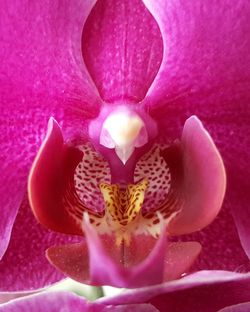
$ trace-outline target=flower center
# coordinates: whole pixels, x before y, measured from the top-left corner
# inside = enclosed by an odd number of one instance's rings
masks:
[[[106,220],[107,224],[114,232],[116,236],[116,242],[118,246],[124,241],[128,246],[130,242],[131,233],[135,232],[138,227],[138,223],[141,216],[141,210],[144,199],[145,192],[149,182],[145,179],[137,184],[129,184],[125,189],[121,189],[119,186],[114,184],[112,185],[105,183],[100,183],[100,188],[105,202],[106,210]]]
[[[112,112],[104,121],[100,135],[100,144],[108,148],[114,148],[117,155],[124,165],[128,160],[134,151],[135,147],[140,147],[144,145],[148,142],[148,137],[144,122],[139,115],[134,112],[131,112],[125,108],[122,107],[117,111]]]
[[[79,203],[76,208],[76,199],[74,199],[74,205],[69,205],[68,212],[75,220],[81,228],[85,211],[89,216],[89,220],[92,225],[100,235],[106,234],[115,236],[116,243],[119,247],[124,242],[128,247],[132,236],[144,234],[157,238],[161,231],[162,227],[162,221],[168,222],[179,213],[182,206],[181,197],[175,192],[175,179],[172,178],[171,170],[165,157],[163,151],[167,150],[166,146],[162,146],[156,145],[138,161],[134,173],[134,183],[128,183],[125,185],[111,183],[111,174],[108,164],[102,156],[98,153],[89,145],[85,145],[80,147],[83,153],[82,162],[79,163],[74,174],[74,182],[75,196],[78,197]],[[72,202],[71,197],[64,199],[68,202]],[[72,191],[68,193],[72,197]]]

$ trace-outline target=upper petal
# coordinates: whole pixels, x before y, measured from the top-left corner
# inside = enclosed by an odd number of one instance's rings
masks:
[[[178,106],[182,106],[184,100],[189,99],[190,106],[194,105],[191,100],[194,94],[197,102],[199,95],[206,97],[211,94],[216,94],[218,106],[229,95],[240,95],[241,91],[249,80],[250,72],[250,58],[249,54],[250,44],[248,33],[248,22],[250,14],[250,5],[248,0],[241,0],[236,2],[228,1],[221,2],[202,0],[189,2],[166,0],[161,1],[145,0],[145,3],[157,22],[161,31],[164,45],[164,53],[161,67],[148,96],[152,105],[160,104],[174,107],[178,111]],[[213,101],[206,101],[206,106],[214,105]],[[207,110],[208,106],[203,108]]]
[[[82,45],[83,56],[89,71],[95,83],[102,98],[108,102],[126,101],[139,102],[144,98],[146,93],[155,77],[161,64],[163,49],[161,34],[158,26],[156,22],[141,0],[103,0],[97,2],[95,6],[91,12],[83,30]]]

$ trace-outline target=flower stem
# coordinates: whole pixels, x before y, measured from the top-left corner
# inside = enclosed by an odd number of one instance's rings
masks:
[[[101,287],[92,286],[91,296],[91,300],[95,300],[99,298],[104,297],[104,292],[102,287],[100,286]]]

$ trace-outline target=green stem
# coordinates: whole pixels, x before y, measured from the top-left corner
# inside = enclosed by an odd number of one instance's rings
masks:
[[[91,298],[92,296],[91,300],[95,300],[99,298],[104,297],[104,292],[102,287],[97,287],[93,286],[92,289],[91,294]]]

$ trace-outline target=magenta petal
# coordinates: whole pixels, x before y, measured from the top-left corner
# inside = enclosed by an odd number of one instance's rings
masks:
[[[193,116],[188,119],[184,126],[181,142],[183,153],[184,181],[183,189],[184,195],[184,204],[180,213],[169,225],[169,232],[172,234],[184,234],[199,230],[212,222],[221,208],[225,192],[226,182],[226,177],[223,162],[217,149],[208,133],[204,128],[202,124],[197,117]]]
[[[119,287],[126,287],[128,288],[141,287],[145,285],[151,285],[163,282],[164,259],[166,244],[166,235],[164,229],[162,229],[162,233],[150,254],[148,256],[142,263],[129,269],[124,268],[113,260],[105,249],[99,237],[91,225],[86,222],[84,227],[89,250],[91,279],[94,284],[109,285]],[[153,265],[157,262],[157,266]]]
[[[51,107],[52,103],[48,102],[49,94],[52,98],[61,97],[73,99],[74,95],[78,95],[78,99],[85,99],[81,104],[87,103],[93,104],[96,97],[94,90],[94,86],[86,70],[82,57],[80,45],[82,29],[85,22],[96,0],[84,1],[77,0],[73,2],[67,0],[63,3],[59,0],[51,2],[47,1],[40,3],[27,2],[20,4],[13,3],[5,0],[2,3],[2,9],[0,18],[4,25],[1,29],[1,83],[2,94],[6,99],[11,99],[6,108],[14,105],[18,108],[22,109],[25,114],[29,112],[25,110],[29,108],[34,108],[30,114],[34,117],[36,111],[39,107],[34,107],[34,101],[31,93],[40,94],[40,108],[43,113],[42,107]],[[15,98],[11,95],[13,91],[17,91],[23,96],[22,99]],[[58,109],[65,103],[60,102]],[[25,94],[28,89],[30,94]],[[39,18],[34,18],[34,16],[39,16]]]
[[[165,268],[164,281],[174,280],[175,279],[180,278],[182,274],[187,272],[194,262],[198,256],[201,251],[201,245],[197,242],[183,242],[185,243],[179,242],[181,243],[169,243],[166,253],[165,260]]]
[[[8,301],[23,297],[30,295],[36,294],[36,291],[26,292],[21,291],[19,292],[0,292],[0,304],[8,302]],[[39,290],[38,291],[39,293]]]
[[[160,103],[170,106],[177,110],[179,105],[184,105],[183,100],[189,98],[189,106],[194,104],[191,97],[195,95],[194,100],[196,104],[204,100],[204,107],[209,113],[209,107],[215,105],[209,95],[216,94],[217,102],[219,106],[224,104],[223,99],[233,97],[247,91],[244,87],[249,81],[250,55],[249,57],[250,41],[248,34],[250,11],[250,4],[248,0],[240,0],[236,3],[229,1],[211,3],[209,0],[202,0],[187,2],[162,0],[164,1],[144,0],[145,3],[159,25],[162,35],[164,46],[164,53],[162,65],[149,95],[152,104],[156,106]]]
[[[67,147],[64,143],[60,127],[52,117],[49,122],[47,134],[32,166],[29,177],[28,187],[30,204],[34,214],[40,223],[52,230],[59,232],[73,234],[82,234],[82,230],[77,227],[75,222],[64,209],[63,199],[63,195],[67,190],[69,177],[73,176],[74,170],[81,159],[82,153],[76,149]]]
[[[67,276],[79,282],[84,283],[97,285],[110,284],[114,286],[139,287],[151,284],[153,280],[151,275],[157,274],[159,282],[164,279],[164,281],[178,278],[190,268],[200,252],[201,248],[200,244],[196,242],[176,243],[169,243],[167,251],[160,251],[164,253],[164,272],[161,272],[161,268],[154,269],[153,258],[151,254],[148,259],[144,261],[144,265],[140,264],[129,269],[121,269],[119,262],[115,262],[107,252],[97,236],[94,241],[92,236],[97,234],[92,233],[91,239],[89,238],[88,244],[95,245],[88,250],[86,242],[82,242],[77,244],[70,244],[62,246],[56,246],[50,247],[47,251],[48,260],[56,267]],[[145,258],[145,255],[131,250],[133,261],[139,260],[135,257],[139,257]],[[110,248],[109,252],[112,253],[112,240],[107,238],[105,245]],[[141,249],[142,240],[137,247]],[[141,279],[141,282],[135,281],[137,277]],[[161,264],[158,260],[157,267]],[[144,274],[143,279],[141,274]],[[147,263],[149,264],[147,268]]]
[[[0,311],[7,312],[45,312],[43,311],[49,312],[70,311],[75,312],[80,311],[85,312],[89,311],[93,311],[88,308],[88,304],[83,297],[75,296],[77,295],[67,292],[45,292],[40,294],[30,296],[16,300],[14,300],[6,304],[0,306]],[[102,311],[101,307],[95,311]]]
[[[19,175],[17,179],[16,171],[13,171],[13,169],[10,169],[6,159],[3,159],[3,162],[1,159],[1,163],[5,163],[7,166],[7,170],[1,169],[1,175],[0,179],[1,187],[0,204],[1,210],[0,233],[0,259],[1,259],[8,246],[12,228],[17,212],[22,200],[26,185],[25,180]],[[11,168],[13,165],[16,169],[19,163],[20,162],[15,162],[12,158],[8,157],[8,160],[11,164]],[[24,174],[27,172],[27,168],[23,168]]]
[[[122,101],[122,100],[139,102],[144,98],[149,88],[157,73],[161,63],[163,50],[161,34],[158,26],[156,22],[141,0],[103,0],[97,2],[90,14],[83,30],[82,45],[83,56],[87,67],[95,83],[102,98],[108,102]]]
[[[249,312],[250,310],[250,302],[245,302],[247,303],[243,303],[227,307],[220,310],[217,312]]]
[[[59,121],[63,120],[65,129],[69,129],[73,117],[89,115],[90,109],[85,109],[86,114],[78,113],[87,102],[90,108],[97,103],[98,99],[83,62],[79,45],[83,24],[94,3],[93,1],[66,1],[62,3],[58,1],[38,3],[29,2],[17,3],[1,0],[0,21],[5,26],[0,28],[1,45],[0,54],[1,61],[0,68],[0,107],[1,111],[0,120],[0,142],[1,172],[0,181],[1,189],[0,204],[1,210],[0,233],[1,238],[0,245],[0,258],[6,249],[14,220],[25,193],[28,171],[40,143],[47,120],[52,115],[57,116]]]
[[[81,297],[69,292],[58,292],[47,291],[42,293],[15,300],[3,305],[0,305],[0,311],[5,312],[47,312],[106,312],[110,311],[119,312],[155,312],[160,311],[150,304],[143,303],[139,304],[117,305],[118,306],[109,305],[107,306],[99,303],[91,302],[86,302],[85,298]]]
[[[202,250],[199,256],[191,269],[195,271],[204,270],[229,270],[235,272],[249,272],[249,260],[244,251],[240,243],[239,237],[227,201],[226,204],[213,223],[203,230],[187,235],[181,237],[181,240],[186,241],[194,240],[199,242],[202,246]]]
[[[99,310],[103,312],[108,312],[112,311],[117,312],[158,312],[160,311],[150,304],[130,304],[132,305],[128,305],[110,306],[104,307],[103,310]]]
[[[206,125],[222,154],[226,167],[228,179],[228,190],[225,200],[225,210],[223,215],[211,229],[199,234],[211,256],[205,257],[201,267],[236,269],[240,266],[244,266],[244,256],[240,248],[238,238],[233,224],[229,225],[232,220],[229,209],[231,209],[237,225],[242,245],[249,257],[250,254],[249,229],[249,174],[249,137],[250,99],[249,87],[250,75],[250,38],[248,34],[250,11],[250,4],[248,0],[238,0],[236,6],[234,2],[226,1],[222,3],[207,1],[184,2],[164,1],[158,2],[146,0],[147,5],[157,21],[161,30],[165,48],[165,52],[160,72],[155,81],[148,99],[155,109],[155,114],[160,122],[161,115],[167,115],[168,126],[164,121],[166,129],[173,132],[178,128],[178,123],[193,114],[198,115]],[[217,263],[212,267],[213,258],[218,259]],[[226,246],[227,256],[222,251]],[[161,111],[164,106],[165,114]]]
[[[53,246],[49,248],[46,252],[47,259],[59,270],[67,276],[81,283],[89,284],[90,282],[89,262],[89,258],[87,246],[86,242],[80,242],[82,243],[64,245],[60,246]]]
[[[165,311],[167,307],[168,311],[179,312],[179,311],[186,312],[215,312],[224,307],[248,301],[250,297],[250,274],[240,274],[224,271],[200,271],[175,281],[151,287],[130,291],[118,296],[111,298],[103,298],[98,301],[103,304],[115,304],[150,303],[161,311]]]
[[[199,240],[198,235],[202,239],[201,243],[209,254],[209,259],[205,259],[203,263],[199,268],[205,268],[204,263],[209,261],[209,268],[225,269],[236,270],[242,272],[249,271],[249,261],[241,248],[235,225],[237,226],[242,245],[249,258],[250,254],[250,244],[249,240],[250,234],[250,213],[249,204],[250,200],[249,185],[249,180],[250,172],[249,168],[250,156],[249,152],[250,140],[250,133],[249,122],[250,114],[249,95],[243,91],[241,95],[233,98],[220,109],[213,118],[204,115],[204,120],[208,127],[210,132],[215,139],[220,150],[225,164],[227,175],[227,190],[223,207],[222,212],[211,226],[211,227],[202,233],[198,233],[192,239]]]
[[[164,128],[166,132],[173,134],[180,129],[179,124],[192,114],[196,114],[204,123],[214,139],[222,155],[226,168],[228,180],[228,187],[223,212],[209,229],[197,234],[195,238],[206,244],[199,268],[219,268],[237,270],[246,270],[245,266],[246,258],[241,249],[231,214],[231,209],[237,225],[243,248],[249,256],[250,252],[249,232],[250,226],[249,221],[249,164],[249,141],[250,95],[249,91],[250,71],[250,38],[248,34],[250,11],[250,2],[246,0],[237,1],[237,6],[234,2],[226,1],[222,3],[199,0],[194,2],[166,1],[157,2],[150,0],[144,1],[157,21],[161,30],[165,47],[163,60],[161,68],[148,97],[148,103],[154,107],[154,115],[160,124],[159,128]]]
[[[231,194],[230,198],[234,197],[231,203],[232,211],[236,224],[240,238],[242,246],[247,254],[248,258],[250,258],[250,228],[249,230],[250,224],[250,215],[249,200],[245,197],[249,197],[247,193],[249,188],[248,183],[249,176],[247,176],[245,182],[248,184],[246,185],[242,184],[242,188],[239,192],[238,194]],[[237,204],[239,198],[241,199],[239,200],[245,202],[242,204]],[[242,198],[240,198],[239,194],[241,194]],[[244,188],[243,185],[245,186]]]
[[[224,144],[222,147],[228,172],[228,190],[227,194],[228,198],[228,204],[230,207],[235,221],[242,245],[249,259],[250,257],[250,204],[249,206],[250,198],[249,185],[250,167],[249,169],[250,157],[249,149],[250,143],[250,129],[249,125],[250,111],[250,105],[248,105],[248,109],[246,110],[239,111],[239,116],[235,115],[235,119],[230,128],[230,136],[228,139],[225,131],[223,132]],[[233,141],[233,145],[228,144]]]
[[[45,250],[50,246],[56,244],[66,244],[72,242],[77,242],[77,238],[72,237],[72,236],[53,233],[42,227],[35,219],[28,204],[27,195],[22,203],[13,228],[10,243],[6,252],[0,263],[0,291],[7,291],[35,290],[59,281],[65,277],[50,265],[45,256]]]
[[[248,237],[247,230],[249,229],[248,222],[249,218],[247,217],[248,211],[248,170],[247,172],[249,155],[246,148],[249,144],[242,144],[243,140],[245,142],[244,136],[248,137],[248,131],[244,115],[241,117],[241,107],[232,119],[228,117],[222,124],[223,116],[212,119],[206,116],[205,123],[208,127],[212,136],[216,141],[225,162],[226,170],[228,178],[227,186],[228,190],[226,194],[225,199],[221,212],[211,225],[203,230],[187,236],[183,239],[188,241],[192,240],[199,241],[203,247],[200,255],[194,266],[195,270],[209,269],[224,270],[229,270],[241,272],[245,272],[249,270],[248,260],[241,246],[232,215],[230,209],[239,216],[239,221],[242,220],[242,224],[245,224],[246,234],[246,242]],[[239,125],[238,131],[236,125]],[[227,133],[231,133],[230,137]],[[242,130],[240,124],[242,124]]]
[[[164,261],[166,238],[164,233],[159,240],[148,257],[141,263],[128,269],[121,266],[118,260],[116,261],[109,253],[104,246],[100,238],[91,226],[85,223],[85,231],[88,247],[88,252],[85,243],[76,244],[49,248],[47,255],[52,264],[56,266],[60,270],[72,278],[84,283],[88,283],[96,285],[111,285],[119,287],[137,287],[159,283],[163,280]],[[109,243],[105,244],[112,249],[112,240],[109,240]],[[159,264],[156,266],[152,265],[155,261]]]
[[[119,261],[111,256],[111,251],[115,246],[112,245],[111,240],[104,245],[102,241],[91,225],[85,222],[84,226],[88,250],[88,257],[85,243],[55,247],[52,247],[47,251],[47,255],[51,263],[67,275],[81,282],[96,285],[109,285],[119,287],[124,287],[131,288],[160,283],[163,281],[164,275],[164,265],[166,242],[166,235],[164,231],[148,256],[139,264],[131,266],[131,268],[122,267]],[[153,265],[157,262],[157,266]],[[107,245],[110,250],[107,250]]]

